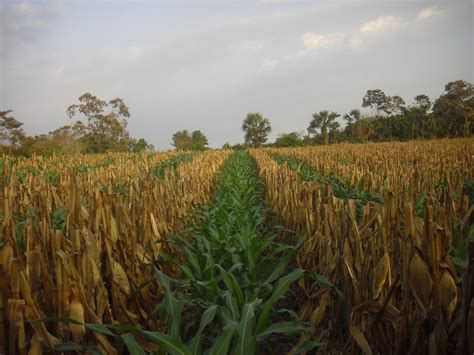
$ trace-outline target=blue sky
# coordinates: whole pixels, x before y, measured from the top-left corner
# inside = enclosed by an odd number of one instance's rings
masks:
[[[202,129],[213,147],[244,141],[240,123],[248,112],[260,112],[272,122],[272,140],[280,133],[305,130],[313,112],[328,109],[343,113],[360,106],[366,90],[380,88],[390,95],[401,95],[409,104],[415,95],[423,93],[434,99],[439,96],[448,81],[462,79],[473,82],[473,1],[218,1],[192,1],[22,2],[0,1],[0,109],[12,109],[29,134],[43,133],[69,123],[65,109],[86,91],[105,100],[122,97],[133,113],[128,126],[133,136],[144,137],[159,149],[169,149],[173,132],[183,129]]]

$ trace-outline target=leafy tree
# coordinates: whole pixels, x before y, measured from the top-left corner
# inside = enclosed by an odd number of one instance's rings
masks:
[[[439,121],[442,128],[445,134],[453,136],[469,136],[473,133],[474,125],[474,86],[466,81],[459,80],[450,82],[445,85],[445,91],[435,102],[433,106],[433,112]]]
[[[378,115],[383,114],[390,115],[394,114],[395,115],[400,114],[404,112],[404,108],[405,102],[401,97],[397,95],[393,96],[389,96],[385,94],[382,90],[378,89],[374,89],[372,90],[368,90],[366,94],[363,99],[362,107],[366,108],[370,108],[376,111]]]
[[[390,112],[389,115],[399,115],[405,113],[405,101],[400,96],[396,95],[389,98],[389,108]]]
[[[346,121],[352,137],[359,137],[360,135],[361,122],[360,121],[362,117],[361,112],[357,109],[352,109],[349,113],[344,115],[343,117]]]
[[[321,133],[323,142],[323,144],[328,144],[329,142],[328,130],[330,129],[332,130],[337,129],[334,122],[335,122],[336,118],[341,116],[335,112],[330,112],[325,110],[313,114],[313,119],[310,124],[307,130],[309,134],[315,134],[317,129],[321,129]]]
[[[300,146],[303,144],[302,135],[297,132],[292,132],[290,133],[284,133],[279,135],[276,139],[274,146],[277,147],[295,147]]]
[[[0,146],[3,146],[7,148],[9,153],[11,153],[19,148],[26,137],[25,133],[21,127],[24,124],[13,117],[8,115],[13,111],[11,110],[7,110],[5,111],[0,111]]]
[[[260,147],[264,143],[268,140],[268,135],[271,131],[270,123],[268,118],[264,118],[260,113],[249,113],[244,120],[242,125],[242,129],[245,133],[245,143],[251,145],[256,148]]]
[[[139,138],[141,139],[135,140],[133,141],[130,147],[130,149],[134,152],[152,151],[154,150],[154,146],[153,145],[148,143],[144,138]]]
[[[42,134],[34,137],[28,137],[22,147],[28,156],[33,153],[40,155],[44,155],[49,156],[53,154],[65,153],[70,154],[83,152],[85,148],[80,139],[81,135],[77,122],[72,126],[67,125],[59,128],[46,134]]]
[[[333,143],[337,141],[340,131],[340,126],[339,122],[335,121],[332,121],[328,126],[329,131],[328,133],[329,141]]]
[[[172,139],[172,145],[174,146],[176,150],[191,150],[192,148],[192,144],[191,137],[188,131],[187,130],[183,130],[177,132],[173,134]]]
[[[208,141],[205,135],[201,131],[197,130],[190,133],[186,130],[182,130],[177,132],[173,134],[172,141],[172,145],[178,150],[205,150],[208,144]]]
[[[191,137],[192,142],[193,150],[204,150],[207,148],[208,144],[208,140],[206,136],[199,130],[196,130],[192,132]]]
[[[378,89],[374,89],[372,90],[368,90],[366,94],[363,99],[362,107],[366,108],[370,108],[375,111],[379,114],[384,113],[388,115],[391,113],[390,97],[385,94],[382,90]]]
[[[412,121],[412,139],[416,138],[419,134],[423,139],[425,135],[425,126],[428,119],[428,112],[431,107],[431,103],[430,99],[427,95],[421,94],[414,97],[414,102],[407,111],[407,113],[410,117]]]
[[[81,140],[85,143],[87,152],[123,151],[127,150],[130,143],[130,138],[127,129],[127,120],[130,116],[129,109],[121,98],[116,98],[107,102],[96,97],[88,93],[86,93],[79,97],[79,104],[72,104],[67,110],[67,115],[71,118],[79,114],[85,116],[87,120],[87,124],[78,125],[77,128],[81,128],[82,135]]]

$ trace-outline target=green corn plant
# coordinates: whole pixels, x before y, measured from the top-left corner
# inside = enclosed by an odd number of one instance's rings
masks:
[[[179,278],[171,279],[157,268],[154,279],[165,288],[165,296],[151,316],[167,320],[168,334],[156,332],[146,334],[150,340],[158,342],[170,353],[200,354],[205,345],[209,354],[222,354],[230,351],[236,354],[255,354],[257,344],[264,341],[274,333],[291,333],[304,331],[307,327],[293,312],[290,321],[279,322],[273,320],[277,312],[276,306],[279,300],[286,296],[292,284],[304,275],[304,270],[297,269],[285,274],[293,255],[301,244],[294,246],[277,243],[278,232],[266,226],[267,212],[263,203],[263,193],[253,160],[244,152],[239,152],[230,157],[217,179],[217,188],[213,204],[195,214],[202,223],[189,227],[187,235],[170,237],[170,242],[176,245],[185,259],[184,263],[180,262],[175,265],[180,272]],[[197,321],[189,321],[186,327],[178,324],[182,313],[192,314]]]
[[[60,231],[66,232],[67,222],[67,212],[65,207],[59,207],[51,213],[50,218],[51,222],[51,226],[53,230],[62,230]]]

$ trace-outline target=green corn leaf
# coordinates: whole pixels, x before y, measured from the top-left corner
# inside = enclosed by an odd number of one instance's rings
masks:
[[[231,316],[233,321],[237,322],[237,321],[239,317],[239,311],[236,299],[230,291],[225,291],[224,294],[225,300],[225,304],[230,313]]]
[[[293,321],[289,322],[283,322],[275,323],[270,326],[266,329],[257,335],[257,343],[263,340],[270,335],[274,333],[289,334],[300,331],[303,331],[307,329],[307,326],[303,322],[299,321]]]
[[[230,290],[240,306],[242,306],[244,302],[244,297],[241,289],[239,284],[234,275],[230,272],[228,272],[221,267],[220,265],[215,265],[220,269],[223,280],[228,289]]]
[[[103,326],[105,326],[109,329],[117,330],[125,332],[131,332],[131,333],[139,331],[138,330],[138,328],[136,326],[128,324],[107,324]]]
[[[190,248],[185,247],[184,250],[185,255],[187,260],[191,265],[193,267],[194,271],[197,275],[198,280],[199,279],[202,279],[202,273],[201,266],[196,255],[190,250]]]
[[[195,281],[194,275],[190,268],[186,265],[180,265],[179,267],[180,269],[188,280]]]
[[[169,326],[169,334],[173,337],[179,339],[180,321],[180,311],[179,306],[175,298],[171,289],[169,277],[163,273],[159,270],[156,270],[156,275],[158,280],[165,289],[165,298],[163,301],[165,305],[168,318]]]
[[[237,323],[232,322],[224,326],[223,330],[215,340],[212,346],[209,351],[209,355],[220,355],[227,354],[230,346],[231,341],[237,328]]]
[[[255,352],[256,344],[256,334],[254,333],[255,317],[255,308],[261,300],[258,299],[253,302],[244,304],[241,314],[241,319],[237,329],[238,336],[237,338],[237,342],[234,353],[240,355],[248,354],[252,354]]]
[[[262,331],[265,326],[267,325],[272,308],[274,303],[285,295],[292,283],[299,279],[304,275],[305,271],[301,269],[295,269],[289,274],[280,279],[277,283],[270,297],[264,304],[258,320],[257,327],[258,332]]]
[[[214,306],[209,307],[202,315],[199,328],[196,334],[193,338],[190,343],[190,347],[192,354],[197,354],[201,352],[201,340],[202,334],[205,328],[206,327],[214,320],[217,310],[218,306],[214,304]]]
[[[150,340],[154,343],[162,345],[163,347],[173,355],[193,355],[190,349],[178,339],[164,334],[160,332],[143,331],[143,334]]]
[[[95,332],[110,336],[115,336],[115,334],[110,331],[105,325],[101,324],[95,324],[87,323],[83,325],[88,329]]]
[[[127,333],[123,335],[122,334],[121,338],[123,342],[129,351],[131,355],[145,355],[145,353],[142,348],[137,342],[134,336],[130,333]]]
[[[293,253],[289,253],[284,256],[284,257],[280,259],[276,266],[274,267],[272,272],[269,276],[265,282],[265,284],[270,284],[279,278],[281,275],[285,270],[293,255]]]

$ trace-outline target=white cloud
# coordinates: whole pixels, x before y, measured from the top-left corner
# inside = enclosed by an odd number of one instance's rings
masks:
[[[381,16],[374,20],[369,21],[365,23],[360,27],[359,32],[362,33],[366,34],[371,33],[379,33],[395,27],[398,23],[398,22],[394,16]]]
[[[34,42],[40,35],[44,33],[54,21],[59,16],[67,10],[69,5],[62,2],[37,2],[23,1],[19,3],[11,2],[0,2],[0,13],[1,15],[0,36],[4,43],[4,48],[8,47],[10,52],[13,47],[17,47],[19,42]],[[4,50],[0,48],[0,53]]]
[[[229,49],[232,54],[235,55],[251,55],[261,51],[262,50],[264,45],[263,41],[251,40],[243,40],[245,41],[240,41],[229,45]]]
[[[417,17],[417,20],[424,20],[435,16],[439,14],[441,12],[435,7],[428,7],[430,8],[426,8],[420,11]]]
[[[274,70],[277,65],[279,64],[279,60],[277,59],[269,59],[271,60],[267,60],[261,65],[260,70],[263,71],[270,71]]]
[[[305,48],[309,49],[319,47],[327,47],[332,45],[335,44],[336,40],[336,36],[332,36],[317,34],[311,32],[307,32],[302,35],[303,43]]]

